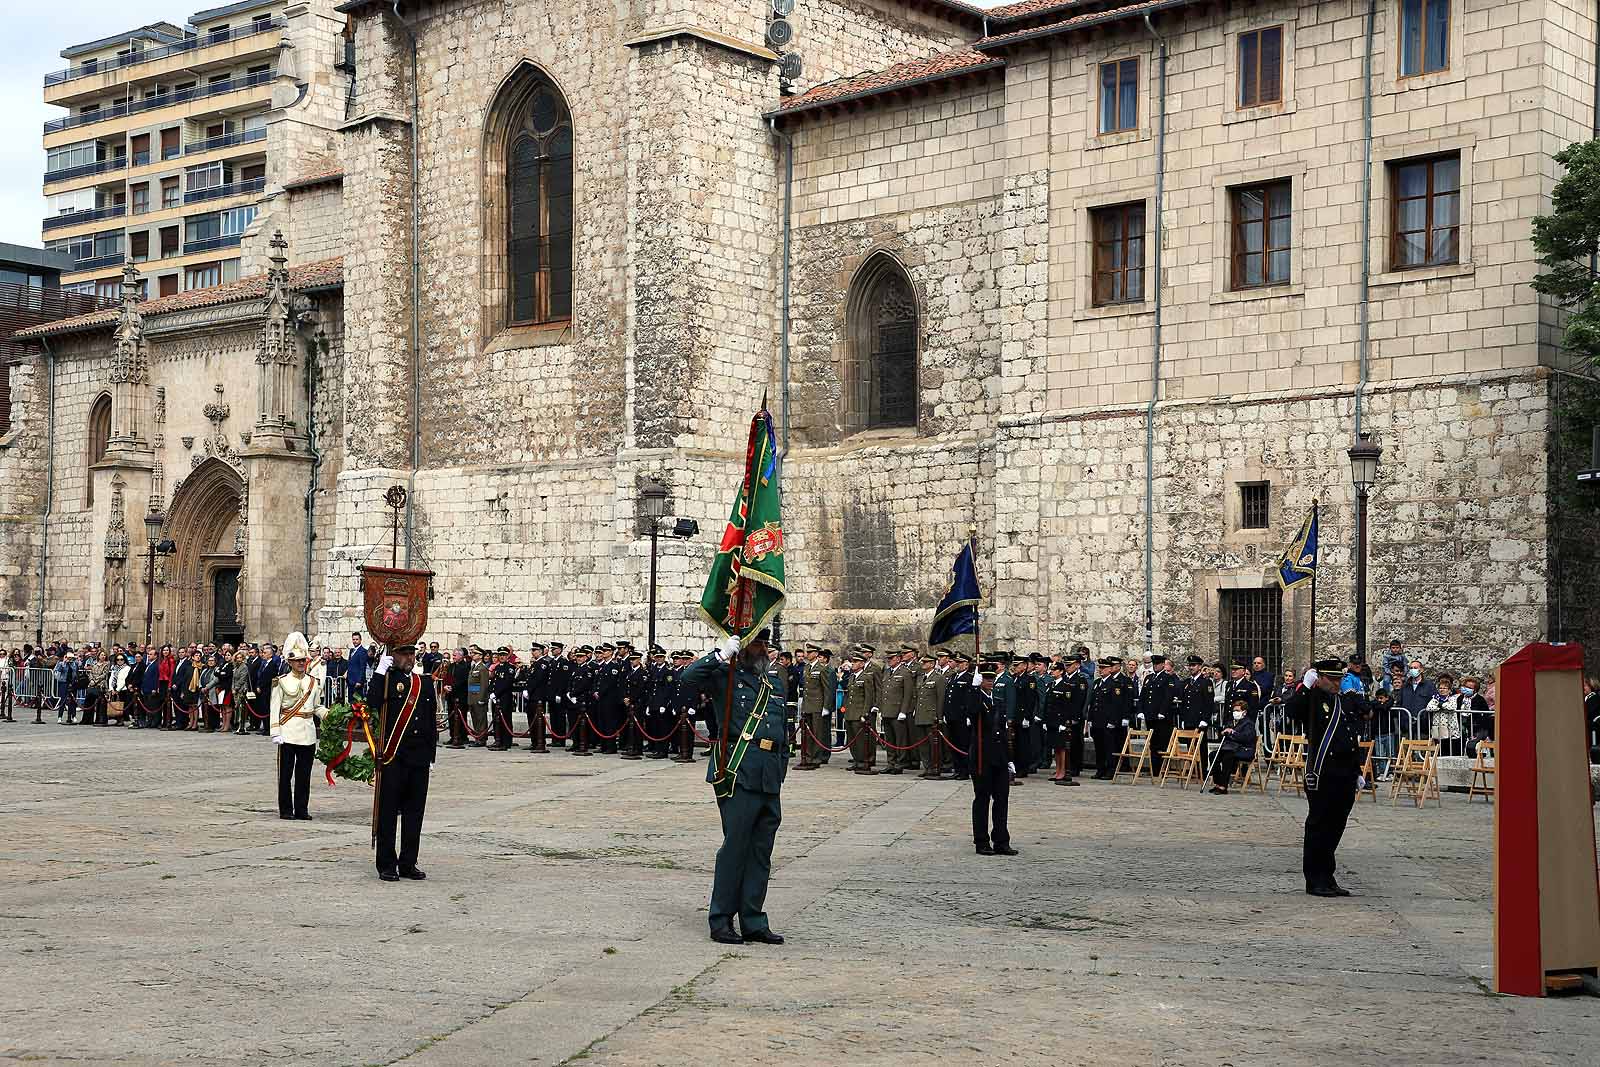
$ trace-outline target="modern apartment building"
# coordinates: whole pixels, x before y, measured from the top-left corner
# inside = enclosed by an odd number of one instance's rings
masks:
[[[74,267],[60,279],[64,290],[116,297],[125,261],[137,263],[151,299],[238,279],[241,240],[267,184],[267,126],[279,53],[284,41],[286,0],[244,0],[194,13],[183,27],[161,22],[69,47],[60,52],[69,66],[44,78],[44,100],[65,110],[44,125],[46,214],[42,234],[46,247],[70,255]]]

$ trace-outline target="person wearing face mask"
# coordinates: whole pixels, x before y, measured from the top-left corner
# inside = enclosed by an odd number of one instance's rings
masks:
[[[782,695],[774,692],[768,676],[768,629],[757,632],[742,649],[739,637],[730,635],[719,648],[686,667],[678,679],[686,691],[711,699],[711,754],[705,780],[714,787],[724,837],[716,856],[708,916],[711,940],[726,944],[757,943],[780,945],[784,939],[772,931],[764,907],[776,834],[781,822],[780,792],[787,772],[787,736]],[[731,706],[728,697],[730,670],[734,681]],[[724,755],[720,750],[725,736],[730,750]]]
[[[1462,736],[1465,741],[1465,755],[1475,756],[1477,745],[1480,741],[1493,740],[1495,727],[1490,705],[1482,691],[1481,679],[1473,675],[1466,675],[1462,678],[1457,702],[1462,724]]]
[[[1416,738],[1427,736],[1427,711],[1429,703],[1436,697],[1437,691],[1433,683],[1424,678],[1421,660],[1412,659],[1408,666],[1404,683],[1395,697],[1396,704],[1407,714],[1402,716],[1402,728],[1408,731],[1409,736]]]
[[[1231,725],[1222,730],[1220,749],[1213,772],[1213,783],[1210,793],[1220,795],[1227,794],[1229,785],[1239,764],[1248,763],[1256,757],[1258,736],[1255,724],[1251,716],[1247,697],[1242,694],[1234,698],[1231,710]]]
[[[1338,658],[1318,660],[1304,678],[1306,687],[1292,697],[1292,712],[1308,723],[1308,747],[1304,786],[1308,803],[1303,849],[1303,870],[1307,895],[1334,897],[1352,895],[1336,881],[1336,852],[1356,796],[1361,757],[1358,741],[1358,725],[1364,697],[1352,692],[1339,692],[1339,678],[1345,666]]]
[[[1462,733],[1461,704],[1459,695],[1454,691],[1454,677],[1447,672],[1441,672],[1436,679],[1434,696],[1427,705],[1428,736],[1437,746],[1440,755],[1455,756],[1460,755]]]

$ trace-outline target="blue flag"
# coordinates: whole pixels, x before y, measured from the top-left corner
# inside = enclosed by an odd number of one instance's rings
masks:
[[[978,620],[977,611],[980,595],[974,560],[973,545],[970,540],[963,547],[954,562],[950,587],[938,606],[928,638],[929,645],[939,645],[958,635],[976,633]]]
[[[1287,590],[1315,576],[1318,562],[1318,509],[1315,502],[1311,511],[1307,516],[1294,539],[1281,557],[1277,570],[1277,579],[1281,587]]]

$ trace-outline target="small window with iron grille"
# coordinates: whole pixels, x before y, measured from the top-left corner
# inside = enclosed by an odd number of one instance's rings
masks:
[[[1264,660],[1268,669],[1278,671],[1282,662],[1282,591],[1276,586],[1255,589],[1229,589],[1220,591],[1219,650],[1224,663],[1240,662],[1248,666],[1257,655]]]
[[[1239,488],[1241,496],[1241,520],[1240,525],[1242,529],[1269,529],[1269,483],[1262,482],[1240,484]]]

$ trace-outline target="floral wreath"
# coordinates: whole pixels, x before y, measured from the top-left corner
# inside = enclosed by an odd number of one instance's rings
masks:
[[[326,765],[325,774],[329,785],[333,787],[335,777],[371,785],[375,777],[374,745],[367,708],[363,701],[355,700],[348,704],[334,704],[322,719],[317,746],[317,758]],[[367,751],[358,755],[351,755],[358,724],[367,745]]]

